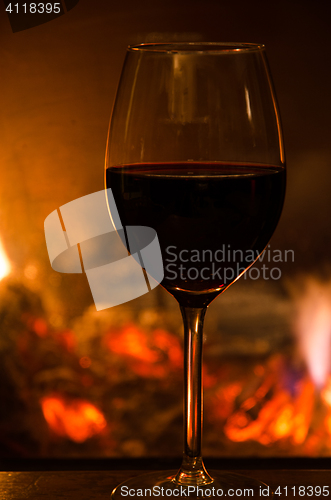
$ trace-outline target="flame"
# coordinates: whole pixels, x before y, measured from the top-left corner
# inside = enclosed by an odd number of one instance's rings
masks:
[[[104,415],[93,405],[87,401],[75,399],[77,400],[68,401],[61,397],[57,396],[49,396],[43,398],[41,401],[42,410],[45,418],[49,426],[56,435],[68,438],[75,442],[80,443],[104,430],[107,424]]]
[[[287,375],[287,367],[284,359],[280,356],[275,356],[266,364],[265,373],[253,395],[247,395],[238,407],[238,403],[247,390],[245,381],[231,383],[218,394],[218,398],[222,400],[221,410],[217,413],[225,419],[224,430],[226,437],[234,442],[241,442],[253,440],[267,447],[273,443],[286,440],[292,445],[299,446],[305,443],[312,425],[316,398],[314,384],[308,375],[303,375],[301,379],[288,387],[288,380],[292,377]],[[262,374],[260,365],[254,368],[254,373]],[[330,406],[330,432],[331,430],[331,404]],[[224,408],[228,409],[228,414],[224,416]],[[330,394],[331,392],[331,379],[330,381]],[[284,374],[280,378],[280,373]]]
[[[1,280],[9,274],[11,270],[11,267],[10,262],[7,256],[1,241],[0,239],[0,280]]]
[[[331,438],[331,376],[329,375],[327,382],[321,393],[322,400],[326,406],[328,411],[324,421],[324,423],[330,438]]]
[[[312,277],[306,279],[303,288],[303,293],[296,294],[297,312],[297,316],[295,324],[295,331],[298,338],[300,348],[307,365],[310,374],[317,387],[322,387],[325,385],[331,366],[331,283],[325,284]]]
[[[110,331],[105,337],[105,342],[107,346],[112,352],[125,356],[130,363],[130,366],[134,372],[141,376],[146,377],[165,378],[169,373],[169,369],[174,368],[181,368],[183,356],[181,347],[178,338],[167,331],[160,329],[156,329],[150,333],[130,323],[125,326],[121,331]]]
[[[311,423],[315,400],[314,395],[314,387],[310,379],[302,380],[302,386],[297,397],[292,397],[290,393],[284,389],[279,388],[277,392],[270,401],[262,403],[256,398],[252,398],[247,406],[248,400],[243,403],[241,407],[228,418],[225,427],[225,433],[229,439],[235,442],[241,442],[249,440],[254,440],[264,445],[270,445],[270,444],[286,438],[295,445],[300,445],[306,440]],[[263,405],[258,414],[257,418],[253,419],[245,407],[253,408],[252,403],[255,407],[259,402]]]
[[[108,341],[108,345],[112,351],[118,354],[123,354],[129,356],[131,356],[136,359],[148,363],[155,363],[158,359],[157,353],[149,347],[146,336],[142,330],[141,330],[133,324],[129,324],[119,332],[113,332],[109,334]]]

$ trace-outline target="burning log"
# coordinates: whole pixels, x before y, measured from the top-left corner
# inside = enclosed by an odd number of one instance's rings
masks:
[[[3,279],[0,286],[0,374],[2,382],[0,389],[0,453],[4,456],[115,456],[172,455],[181,453],[182,417],[182,329],[180,315],[175,306],[133,308],[123,306],[99,312],[92,307],[63,327],[51,321],[53,313],[45,308],[37,288],[32,290],[12,275]],[[328,362],[323,364],[323,382],[321,387],[315,375],[322,372],[311,369],[311,358],[299,357],[297,346],[281,329],[281,324],[275,323],[269,338],[259,315],[259,329],[254,340],[253,324],[247,334],[243,318],[237,329],[237,338],[228,328],[234,321],[225,315],[226,301],[219,320],[216,308],[208,329],[204,363],[205,413],[205,455],[331,455],[331,374]],[[295,332],[305,331],[300,353],[316,338],[324,340],[320,344],[326,350],[331,327],[329,323],[329,290],[315,285],[306,289],[315,298],[311,308],[298,301]],[[315,349],[305,349],[314,355],[314,361],[328,358],[319,356]],[[26,272],[30,278],[36,271],[30,266]],[[222,324],[227,326],[220,337],[218,330]],[[245,289],[247,311],[252,312]],[[280,301],[277,309],[285,311],[284,303]]]
[[[56,395],[44,397],[41,402],[43,413],[47,422],[52,430],[56,435],[68,438],[75,442],[80,443],[93,436],[102,432],[107,425],[104,415],[98,408],[87,401],[83,400],[65,400],[63,397]]]

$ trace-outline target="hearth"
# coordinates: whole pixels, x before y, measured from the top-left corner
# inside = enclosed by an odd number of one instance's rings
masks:
[[[182,330],[180,313],[176,302],[160,288],[149,294],[125,305],[97,312],[94,305],[84,306],[82,313],[68,313],[57,294],[58,286],[44,293],[45,281],[56,283],[56,274],[50,271],[50,276],[41,273],[31,264],[20,274],[14,266],[4,265],[4,250],[2,256],[4,275],[0,283],[0,354],[1,360],[0,453],[1,457],[128,457],[181,455],[182,421]],[[331,381],[328,349],[331,329],[331,286],[308,276],[293,282],[286,292],[274,283],[240,281],[211,305],[207,316],[204,352],[204,388],[205,396],[204,455],[224,457],[265,456],[329,456],[331,452]],[[240,304],[240,314],[234,315],[235,304]]]

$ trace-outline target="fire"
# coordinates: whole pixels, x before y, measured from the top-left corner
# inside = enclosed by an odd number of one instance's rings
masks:
[[[10,262],[7,256],[1,241],[0,239],[0,280],[1,280],[9,274],[11,270],[11,267]]]
[[[182,364],[183,355],[180,343],[177,337],[166,331],[161,329],[156,329],[150,332],[130,323],[118,331],[110,331],[105,338],[105,342],[108,348],[113,352],[122,355],[130,362],[130,366],[134,372],[143,377],[149,377],[162,378],[167,377],[170,369],[181,368]]]
[[[302,444],[306,439],[310,427],[313,407],[315,402],[313,384],[308,380],[302,381],[302,386],[299,393],[296,397],[292,397],[290,393],[284,389],[278,388],[277,392],[271,400],[263,403],[258,397],[252,398],[252,401],[247,400],[241,405],[240,409],[233,413],[227,420],[225,427],[225,433],[229,439],[235,442],[241,442],[249,440],[254,440],[264,445],[268,445],[283,439],[287,439],[296,445]],[[262,405],[257,417],[254,419],[249,411],[260,404]]]
[[[257,376],[249,385],[245,379],[230,383],[216,394],[223,409],[218,411],[218,416],[224,419],[224,431],[227,438],[234,442],[255,441],[265,446],[277,443],[302,454],[315,455],[325,452],[330,453],[331,443],[331,283],[324,283],[312,277],[307,277],[291,289],[296,309],[294,329],[302,359],[306,367],[298,369],[298,359],[279,355],[270,358],[262,370],[258,365],[252,372]],[[256,390],[249,391],[250,384]]]
[[[329,456],[331,451],[331,282],[322,282],[312,277],[306,277],[291,288],[294,307],[296,313],[293,324],[297,345],[288,350],[286,355],[274,355],[262,365],[250,366],[251,377],[247,380],[238,367],[234,367],[229,381],[216,389],[214,400],[214,414],[222,423],[225,435],[228,440],[239,443],[254,441],[266,447],[274,446],[275,449],[286,450],[293,454],[309,456]]]
[[[87,401],[77,399],[68,401],[59,396],[46,396],[41,401],[42,411],[49,426],[56,435],[68,438],[75,442],[80,443],[104,430],[107,425],[105,418],[102,412],[93,405]]]
[[[140,361],[147,363],[155,363],[158,359],[157,353],[148,345],[146,335],[145,337],[144,332],[134,325],[128,325],[119,332],[111,332],[108,337],[108,345],[113,352],[130,356]]]
[[[303,289],[303,293],[296,293],[295,298],[297,306],[297,316],[295,326],[295,330],[303,357],[305,359],[309,372],[317,387],[321,388],[325,385],[331,366],[331,287],[330,283],[325,284],[310,276],[300,288]]]
[[[316,403],[315,387],[309,376],[304,374],[297,380],[291,371],[291,367],[286,365],[285,358],[279,355],[269,359],[262,374],[259,365],[253,371],[254,375],[259,374],[259,383],[254,393],[245,395],[247,390],[247,380],[233,382],[218,391],[218,415],[224,419],[224,432],[228,439],[234,442],[255,441],[265,446],[269,446],[273,443],[280,442],[287,442],[293,446],[297,447],[305,444],[313,423],[313,415]]]
[[[251,380],[249,384],[245,379],[231,383],[217,390],[216,394],[217,400],[215,407],[216,414],[224,423],[224,432],[229,441],[240,442],[254,441],[264,446],[277,445],[282,451],[286,449],[297,455],[316,456],[325,454],[329,456],[331,448],[331,375],[329,375],[322,391],[318,390],[309,374],[296,372],[285,357],[278,355],[270,359],[265,365],[265,374],[261,377],[259,386],[252,395],[247,392],[247,387],[253,384]]]

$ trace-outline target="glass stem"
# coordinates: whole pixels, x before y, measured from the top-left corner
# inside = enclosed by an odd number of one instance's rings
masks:
[[[206,308],[194,308],[181,306],[181,310],[184,323],[184,453],[182,465],[175,479],[176,483],[188,485],[199,485],[212,483],[213,479],[206,472],[201,455],[202,429],[202,415],[203,411],[202,406],[202,356],[203,334],[203,324]]]

